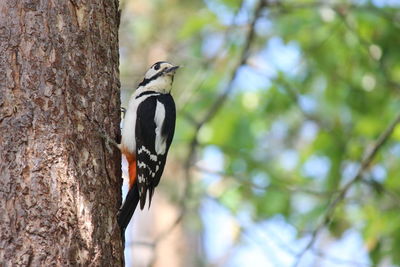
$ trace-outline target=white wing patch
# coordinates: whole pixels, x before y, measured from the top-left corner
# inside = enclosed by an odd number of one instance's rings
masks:
[[[138,161],[137,166],[139,168],[146,168],[146,164],[144,162]]]
[[[158,168],[158,164],[156,167],[156,171],[154,172],[153,173],[152,169],[143,162],[138,161],[138,165],[137,163],[138,168],[143,168],[148,170],[150,175],[151,175],[153,179],[154,178],[159,167]],[[140,184],[141,182],[145,182],[144,176],[138,175],[139,180]]]
[[[144,152],[149,155],[150,159],[150,160],[155,161],[157,161],[157,155],[152,154],[151,152],[142,145],[140,149],[138,150],[138,154],[140,154]]]
[[[157,154],[159,154],[164,155],[166,151],[166,138],[162,136],[162,128],[165,118],[165,108],[163,104],[161,102],[157,101],[156,109],[155,114],[154,121],[156,125],[155,149],[155,150]]]
[[[144,183],[145,181],[145,180],[144,176],[140,175],[138,175],[138,179],[139,183]]]

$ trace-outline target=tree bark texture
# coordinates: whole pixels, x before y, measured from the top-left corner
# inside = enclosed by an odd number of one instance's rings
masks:
[[[0,266],[121,266],[123,262],[123,251],[118,227],[116,227],[116,213],[120,205],[121,171],[119,150],[109,147],[97,132],[101,129],[114,139],[119,136],[120,110],[118,39],[118,25],[119,21],[118,0],[1,0],[0,5],[0,208]]]

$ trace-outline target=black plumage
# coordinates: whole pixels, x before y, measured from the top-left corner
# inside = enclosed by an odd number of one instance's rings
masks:
[[[124,236],[125,230],[129,223],[131,218],[133,215],[139,201],[139,197],[138,186],[135,184],[128,193],[125,199],[125,201],[123,205],[119,211],[117,218],[121,231],[121,236],[124,244],[125,237],[124,239]]]
[[[174,135],[176,114],[175,105],[173,98],[170,94],[159,94],[161,95],[149,97],[138,106],[137,115],[136,133],[137,177],[137,182],[140,198],[140,206],[142,210],[146,201],[147,191],[149,194],[149,207],[154,192],[154,188],[158,185],[165,166],[167,154]],[[164,106],[165,112],[165,116],[161,128],[161,136],[166,139],[166,149],[164,154],[158,154],[155,147],[156,131],[155,115],[157,102],[159,102]]]
[[[164,94],[151,91],[146,91],[138,96],[138,98],[148,94],[150,95],[138,105],[137,112],[137,117],[135,130],[136,142],[137,172],[137,178],[135,183],[128,193],[127,197],[118,215],[118,221],[123,235],[126,228],[134,212],[139,201],[142,210],[145,205],[147,193],[149,194],[149,207],[154,192],[154,188],[158,185],[165,166],[168,151],[174,135],[176,116],[176,112],[174,100],[170,94]],[[161,127],[161,136],[165,141],[165,149],[164,153],[157,153],[155,143],[157,126]],[[161,125],[157,125],[155,116],[157,107],[157,102],[163,106],[164,110],[164,118]]]
[[[156,74],[149,78],[144,78],[142,82],[140,83],[139,83],[138,87],[145,86],[152,81],[157,79],[165,74],[163,71],[161,71],[157,73]],[[155,70],[159,70],[161,64],[164,63],[168,63],[164,61],[161,61],[154,64],[153,64],[152,68],[154,67]]]

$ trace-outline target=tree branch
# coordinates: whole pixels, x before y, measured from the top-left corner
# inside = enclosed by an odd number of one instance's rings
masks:
[[[334,194],[338,193],[340,191],[318,191],[307,188],[292,186],[285,183],[280,184],[274,183],[269,184],[265,186],[261,186],[254,183],[247,177],[243,177],[236,174],[232,174],[219,171],[210,170],[201,166],[195,165],[194,168],[199,171],[204,173],[222,176],[226,178],[230,178],[234,180],[243,185],[246,185],[252,188],[263,190],[276,189],[274,190],[295,193],[302,193],[311,195],[316,197],[327,198],[331,197]]]
[[[310,240],[301,252],[297,255],[297,260],[293,266],[295,267],[299,265],[302,258],[307,251],[311,249],[316,241],[319,234],[322,230],[324,228],[330,224],[333,218],[334,213],[338,204],[344,200],[350,188],[356,183],[362,179],[362,175],[366,169],[367,169],[379,150],[389,138],[392,134],[397,125],[400,123],[400,112],[395,118],[382,133],[377,140],[371,149],[367,149],[364,158],[362,159],[360,167],[357,172],[351,180],[345,184],[336,197],[330,203],[324,217],[322,221],[312,233]]]
[[[189,119],[195,126],[195,133],[191,141],[189,151],[184,165],[186,180],[185,178],[184,192],[179,204],[181,210],[175,221],[155,238],[154,242],[134,242],[127,244],[127,246],[140,245],[151,246],[154,250],[160,242],[169,235],[174,228],[181,222],[186,212],[187,208],[186,204],[187,200],[190,196],[190,187],[192,179],[190,172],[193,164],[197,149],[199,145],[198,138],[198,134],[202,126],[212,119],[220,109],[233,88],[233,83],[238,73],[241,66],[245,64],[251,44],[255,35],[255,24],[265,4],[263,1],[260,1],[255,11],[255,15],[251,22],[249,31],[246,36],[246,42],[240,56],[240,60],[234,68],[229,81],[227,85],[221,94],[211,106],[209,110],[201,120],[197,122],[190,116]],[[240,11],[242,4],[239,9]]]

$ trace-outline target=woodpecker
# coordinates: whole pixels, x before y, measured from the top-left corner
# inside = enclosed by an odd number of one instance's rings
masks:
[[[149,200],[148,205],[150,206],[155,187],[158,185],[165,166],[168,151],[170,147],[175,131],[176,111],[175,104],[173,98],[170,94],[175,73],[179,66],[175,66],[165,61],[161,61],[152,65],[146,73],[144,78],[130,98],[123,125],[121,143],[119,147],[121,151],[125,156],[129,165],[128,169],[129,175],[129,190],[126,198],[118,214],[118,222],[121,230],[122,238],[126,228],[129,223],[139,201],[141,210],[145,206],[147,194]]]

